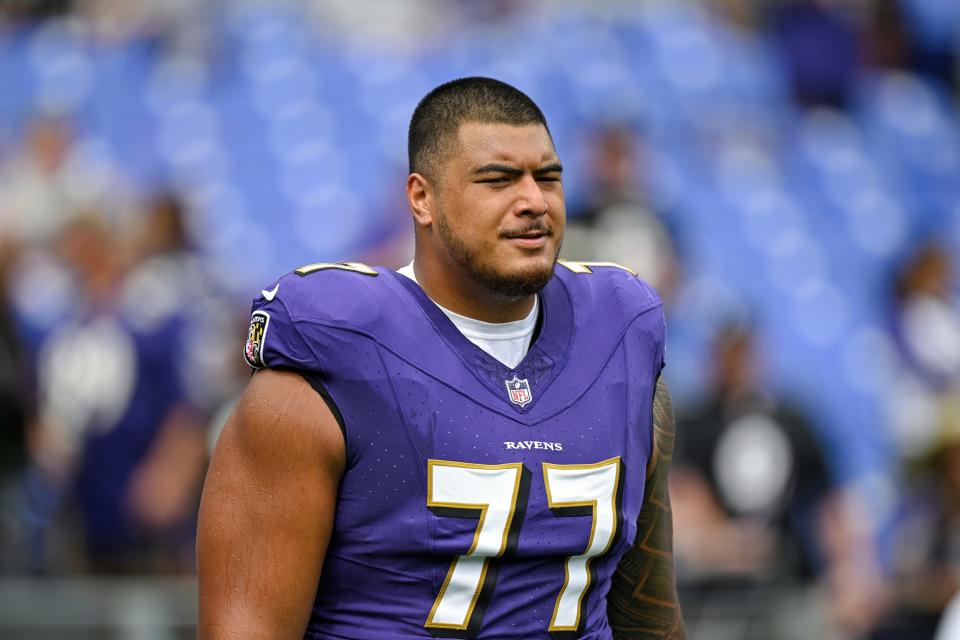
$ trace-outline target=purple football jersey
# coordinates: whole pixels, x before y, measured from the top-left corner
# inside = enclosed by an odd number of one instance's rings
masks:
[[[653,289],[624,269],[611,266],[557,265],[555,276],[541,292],[542,328],[523,361],[511,370],[468,341],[414,282],[387,269],[347,263],[311,265],[284,276],[275,288],[255,300],[246,356],[252,366],[299,369],[320,380],[343,416],[348,464],[340,484],[334,528],[306,637],[332,639],[463,637],[486,639],[547,638],[610,638],[606,598],[618,560],[634,541],[652,443],[652,398],[663,360],[664,320],[660,301]]]

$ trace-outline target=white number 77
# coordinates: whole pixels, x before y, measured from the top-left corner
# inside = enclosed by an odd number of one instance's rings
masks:
[[[429,459],[427,506],[440,515],[480,518],[470,550],[454,559],[425,624],[427,628],[465,632],[471,636],[478,630],[486,607],[485,597],[491,593],[495,578],[488,570],[491,558],[501,556],[515,546],[528,489],[528,474],[522,464],[484,465]],[[592,516],[591,533],[583,554],[568,557],[565,562],[565,580],[558,596],[549,627],[549,631],[577,631],[581,625],[583,599],[591,585],[590,560],[608,551],[618,529],[618,494],[621,471],[620,458],[616,457],[594,464],[566,465],[543,463],[543,472],[549,507],[559,516]],[[523,503],[520,518],[515,518],[519,501]]]

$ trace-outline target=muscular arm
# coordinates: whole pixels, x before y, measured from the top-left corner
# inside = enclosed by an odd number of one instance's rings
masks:
[[[637,536],[632,547],[623,557],[618,566],[608,598],[608,615],[616,640],[646,640],[661,639],[680,640],[686,637],[676,590],[673,559],[671,510],[668,489],[668,473],[674,445],[675,427],[672,403],[668,389],[662,379],[657,384],[653,407],[654,447],[648,467],[645,494],[637,525]]]
[[[266,370],[255,374],[221,434],[206,478],[200,510],[197,548],[200,598],[198,635],[200,639],[303,638],[332,529],[338,482],[345,464],[344,442],[337,422],[320,396],[296,373]]]

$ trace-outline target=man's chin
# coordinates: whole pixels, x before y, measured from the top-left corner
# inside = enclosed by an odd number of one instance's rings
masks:
[[[482,284],[495,293],[507,297],[523,297],[535,294],[544,288],[552,277],[554,272],[552,262],[545,261],[539,265],[516,269],[509,272],[486,273],[482,279]]]

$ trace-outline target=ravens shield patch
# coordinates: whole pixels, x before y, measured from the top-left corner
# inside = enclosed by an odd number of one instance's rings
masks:
[[[269,324],[270,317],[268,313],[264,311],[257,310],[252,313],[244,353],[245,360],[250,367],[257,369],[266,367],[266,363],[263,355],[263,350],[266,336]]]

